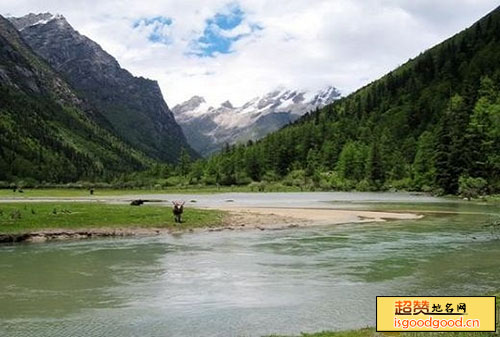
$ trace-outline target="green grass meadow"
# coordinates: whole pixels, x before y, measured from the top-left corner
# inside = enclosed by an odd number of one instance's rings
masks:
[[[81,229],[104,228],[153,228],[184,229],[217,226],[222,222],[224,213],[216,210],[206,210],[191,208],[186,208],[183,217],[183,223],[179,224],[175,223],[170,207],[146,204],[141,206],[119,205],[100,203],[50,202],[29,203],[17,202],[15,203],[0,203],[0,233],[18,233],[52,229]]]

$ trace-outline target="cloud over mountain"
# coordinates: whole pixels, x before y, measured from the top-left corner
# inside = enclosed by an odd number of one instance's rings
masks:
[[[50,12],[64,14],[77,30],[96,41],[117,58],[121,65],[136,75],[157,79],[169,105],[177,104],[195,95],[202,95],[212,104],[219,104],[229,96],[234,103],[240,104],[257,95],[261,95],[279,86],[317,90],[332,83],[345,94],[369,82],[427,48],[469,25],[499,4],[493,0],[445,0],[441,1],[379,0],[277,0],[273,1],[257,0],[166,1],[158,0],[137,1],[127,0],[87,0],[42,2],[34,0],[3,0],[2,13],[19,16],[32,12]]]

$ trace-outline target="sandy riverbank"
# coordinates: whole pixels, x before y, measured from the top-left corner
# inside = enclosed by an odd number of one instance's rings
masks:
[[[382,212],[376,211],[346,210],[319,208],[259,208],[226,207],[218,209],[230,212],[234,225],[245,224],[251,227],[278,227],[281,225],[282,227],[316,225],[371,222],[378,222],[390,220],[406,220],[419,219],[424,216],[413,213]]]

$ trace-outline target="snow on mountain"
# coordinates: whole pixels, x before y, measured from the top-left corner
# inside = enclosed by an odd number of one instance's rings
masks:
[[[55,19],[64,19],[63,15],[58,14],[54,15],[50,13],[42,13],[38,14],[30,13],[30,14],[17,18],[11,17],[7,18],[13,23],[16,28],[20,31],[28,27],[41,24],[45,24]]]
[[[221,149],[226,143],[231,144],[262,138],[267,134],[277,130],[287,124],[294,121],[307,112],[324,106],[339,98],[340,94],[335,87],[331,86],[317,92],[312,92],[282,89],[270,92],[260,97],[256,97],[241,106],[235,107],[230,101],[226,101],[216,108],[208,105],[203,97],[195,96],[185,102],[175,106],[172,110],[177,121],[181,126],[191,146],[204,156]]]

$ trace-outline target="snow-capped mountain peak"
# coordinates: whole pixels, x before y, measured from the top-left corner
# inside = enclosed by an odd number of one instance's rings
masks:
[[[221,106],[229,109],[233,109],[234,108],[232,104],[229,100],[227,100],[221,104]]]
[[[328,104],[339,97],[339,94],[335,87],[329,87],[317,92],[312,101],[317,105],[319,106],[323,106]]]
[[[183,129],[191,146],[204,155],[217,151],[226,143],[232,144],[261,138],[270,132],[274,131],[295,120],[307,112],[324,106],[339,98],[340,94],[335,87],[330,86],[318,91],[292,90],[281,88],[272,91],[260,97],[255,97],[244,104],[236,107],[228,100],[224,102],[217,108],[209,107],[203,97],[195,96],[183,103],[177,105],[172,109],[177,121]]]
[[[9,19],[14,25],[20,31],[28,27],[36,25],[45,24],[53,20],[65,21],[64,15],[56,14],[52,14],[48,12],[46,13],[41,13],[37,14],[33,13],[30,13],[24,16],[17,18],[13,17]]]
[[[193,97],[181,104],[179,104],[173,107],[172,111],[177,111],[175,115],[177,122],[182,123],[186,123],[190,120],[206,113],[211,107],[208,107],[206,101],[203,97],[199,96],[193,96]]]

